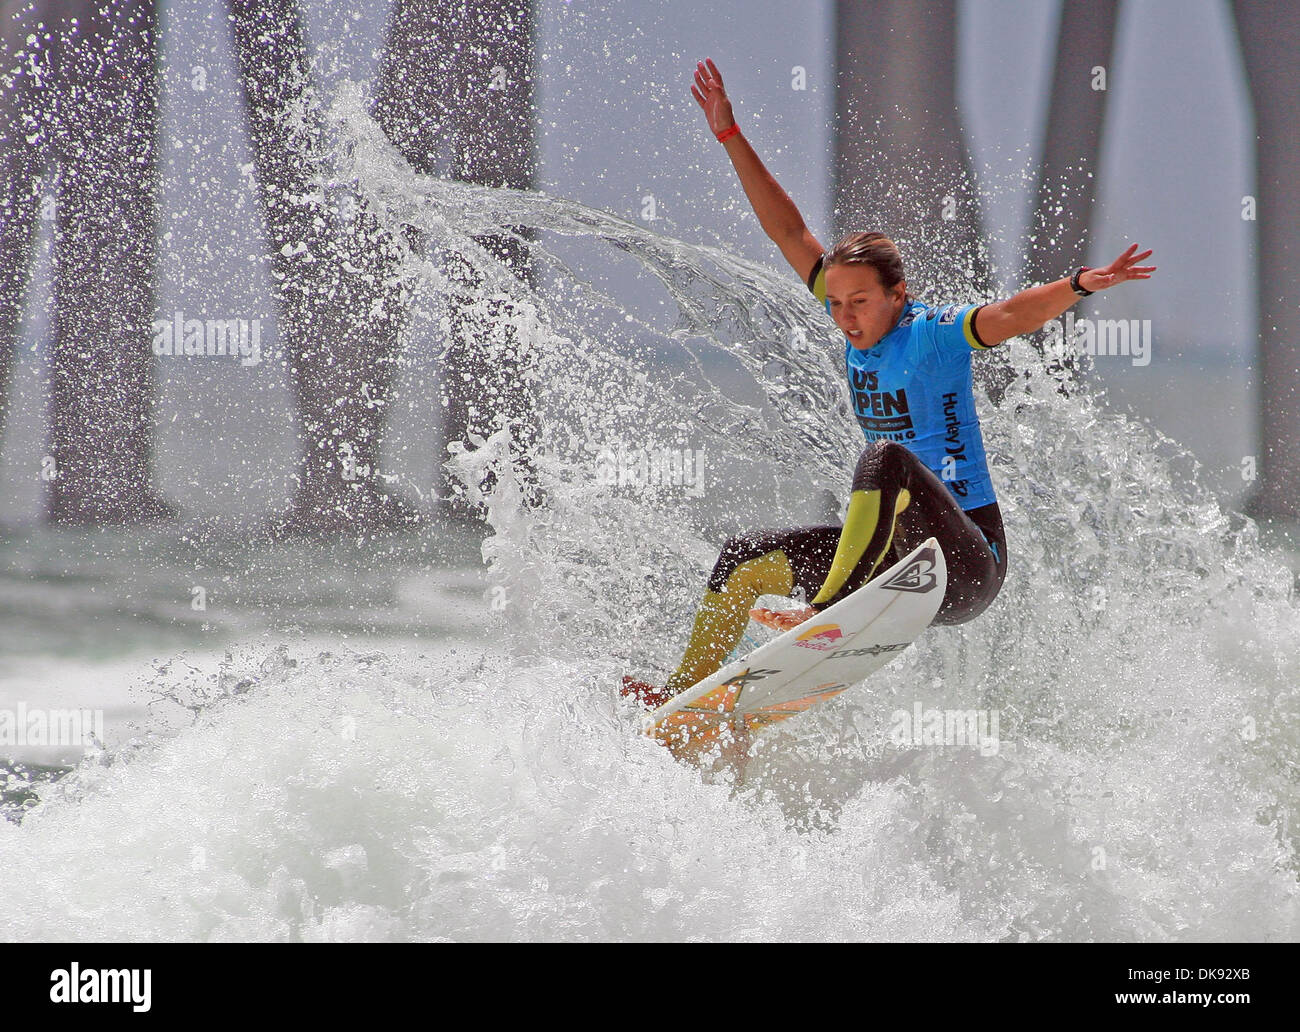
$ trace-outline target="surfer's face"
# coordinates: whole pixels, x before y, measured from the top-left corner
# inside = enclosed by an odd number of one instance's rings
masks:
[[[867,349],[873,346],[892,329],[900,316],[905,302],[906,286],[901,281],[891,289],[883,288],[876,268],[861,264],[836,264],[825,270],[825,284],[832,317],[855,348]]]

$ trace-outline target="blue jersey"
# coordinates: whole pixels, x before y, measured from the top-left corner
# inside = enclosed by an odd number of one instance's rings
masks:
[[[910,299],[893,329],[870,349],[857,349],[845,337],[845,363],[855,415],[867,441],[890,440],[905,444],[945,485],[965,511],[996,502],[988,469],[972,387],[971,352],[988,348],[975,333],[974,317],[979,305],[951,305],[932,307]],[[830,312],[820,259],[808,285]]]

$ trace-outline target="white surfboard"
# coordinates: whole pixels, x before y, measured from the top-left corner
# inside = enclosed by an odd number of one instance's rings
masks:
[[[898,655],[928,627],[942,603],[946,589],[946,562],[937,540],[931,537],[905,558],[844,599],[703,680],[645,717],[645,732],[672,746],[688,742],[704,745],[728,728],[754,730],[790,717],[855,685]]]

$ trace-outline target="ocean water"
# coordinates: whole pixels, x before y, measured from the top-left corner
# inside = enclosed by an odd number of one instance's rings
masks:
[[[414,241],[400,274],[420,310],[411,349],[434,348],[447,297],[460,294],[491,357],[516,356],[522,382],[534,400],[539,435],[526,454],[546,504],[528,505],[516,466],[522,446],[505,427],[456,448],[451,467],[489,514],[482,537],[436,525],[391,540],[279,547],[202,526],[168,536],[31,532],[7,540],[0,606],[6,637],[0,702],[101,703],[110,713],[103,744],[81,756],[27,755],[21,760],[74,767],[57,778],[10,772],[0,836],[0,936],[5,939],[210,940],[1294,940],[1300,936],[1296,843],[1300,619],[1288,557],[1261,542],[1257,525],[1222,507],[1189,454],[1085,386],[1066,393],[1024,345],[999,355],[1010,381],[996,406],[978,389],[992,471],[1007,527],[1011,568],[1000,598],[977,622],[933,630],[867,683],[759,738],[744,779],[687,768],[638,732],[637,712],[615,693],[622,672],[661,677],[674,663],[719,541],[736,527],[807,522],[840,504],[859,445],[840,385],[834,329],[790,277],[557,198],[426,180],[408,170],[370,124],[358,92],[344,88],[333,110],[341,177],[357,183],[378,226]],[[890,727],[913,706],[998,713],[997,749],[897,744]],[[704,485],[610,483],[610,454],[704,452]],[[525,225],[534,286],[494,269],[473,238]],[[450,254],[471,262],[482,278],[470,287],[445,274]],[[195,583],[213,584],[206,611],[191,608]]]

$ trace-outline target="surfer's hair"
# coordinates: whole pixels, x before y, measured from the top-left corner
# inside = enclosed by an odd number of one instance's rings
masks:
[[[822,269],[827,269],[834,265],[866,265],[875,269],[884,288],[888,291],[904,280],[904,274],[902,258],[895,243],[882,233],[875,231],[866,231],[849,234],[836,243],[823,257]]]

